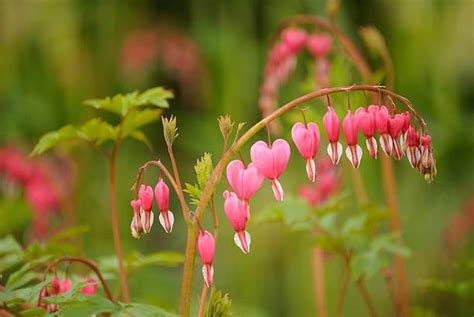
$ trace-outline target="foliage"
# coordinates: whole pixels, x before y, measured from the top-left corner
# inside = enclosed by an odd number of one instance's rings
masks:
[[[41,138],[33,150],[31,155],[39,155],[52,148],[69,141],[78,140],[82,140],[87,142],[98,148],[107,141],[120,142],[127,137],[131,137],[150,146],[149,142],[145,135],[140,129],[144,126],[159,119],[161,114],[161,109],[169,107],[168,100],[173,97],[173,93],[161,87],[157,87],[144,91],[143,93],[135,92],[124,95],[118,94],[111,98],[107,97],[103,99],[93,99],[85,101],[84,104],[93,108],[114,113],[120,116],[120,122],[116,127],[99,117],[91,119],[80,126],[66,125],[58,130],[47,133]],[[144,108],[145,106],[152,106],[159,109]]]
[[[213,170],[213,166],[212,157],[210,153],[205,153],[202,157],[196,161],[194,168],[196,174],[197,184],[191,185],[193,184],[185,183],[185,192],[189,194],[192,203],[196,205],[198,204],[201,196],[202,190],[204,189]]]

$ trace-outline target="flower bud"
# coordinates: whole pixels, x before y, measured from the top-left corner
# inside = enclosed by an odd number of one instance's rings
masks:
[[[210,232],[206,231],[201,231],[198,238],[197,245],[198,250],[200,255],[203,266],[202,271],[205,283],[207,287],[211,286],[213,282],[213,273],[214,275],[213,263],[215,251],[215,242],[214,238]]]
[[[172,230],[174,222],[174,217],[173,213],[169,209],[169,188],[161,177],[155,187],[155,196],[159,211],[159,221],[166,233],[170,233]]]
[[[342,146],[339,141],[339,120],[337,115],[333,107],[328,107],[328,111],[326,113],[323,118],[323,124],[325,128],[329,141],[327,149],[328,154],[334,164],[338,164],[339,161],[342,154]]]
[[[351,162],[354,168],[359,168],[362,156],[362,151],[361,147],[357,144],[358,140],[358,128],[355,117],[349,109],[343,121],[343,132],[348,146],[346,149],[346,156]]]

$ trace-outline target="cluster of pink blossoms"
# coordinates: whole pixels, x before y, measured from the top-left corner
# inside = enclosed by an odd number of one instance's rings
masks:
[[[286,81],[295,68],[298,54],[306,47],[308,51],[315,61],[315,81],[318,87],[323,88],[328,86],[329,82],[329,63],[327,56],[331,50],[332,44],[331,37],[323,33],[308,34],[305,30],[290,27],[282,31],[280,40],[274,45],[269,54],[268,61],[265,67],[264,80],[261,89],[261,95],[259,100],[259,104],[264,117],[272,112],[277,101],[280,85]]]
[[[131,232],[134,238],[139,238],[142,233],[149,233],[154,222],[153,203],[154,197],[155,195],[159,213],[159,221],[166,233],[171,233],[174,222],[174,215],[169,209],[169,189],[163,179],[159,178],[153,193],[153,187],[143,184],[141,185],[139,190],[138,199],[132,200],[131,204],[133,211],[133,215],[131,225]]]
[[[423,136],[412,126],[409,112],[407,112],[390,115],[386,106],[382,105],[371,105],[367,108],[361,107],[356,110],[354,115],[349,108],[341,126],[345,137],[347,145],[345,152],[347,157],[355,168],[359,167],[362,157],[362,149],[358,144],[358,130],[360,129],[362,133],[366,138],[366,144],[369,155],[376,159],[378,155],[378,150],[377,141],[375,137],[377,132],[379,135],[379,143],[383,153],[387,156],[399,160],[406,155],[412,167],[418,169],[425,177],[425,179],[430,180],[436,175],[436,169],[430,135]],[[339,141],[340,121],[333,107],[328,107],[328,110],[323,119],[323,124],[327,133],[329,143],[327,149],[328,154],[334,164],[338,163],[342,154],[342,146]]]
[[[66,277],[62,279],[58,279],[56,275],[51,279],[50,287],[44,287],[41,292],[39,301],[38,306],[42,308],[49,313],[53,313],[58,311],[59,307],[57,304],[47,304],[42,301],[42,299],[50,296],[54,296],[68,292],[72,288],[73,284],[72,280]],[[97,291],[97,283],[95,279],[91,277],[89,277],[84,280],[87,284],[87,285],[81,288],[80,293],[87,296],[95,295]]]
[[[34,237],[41,238],[46,236],[48,232],[48,223],[49,217],[57,212],[61,207],[60,193],[53,182],[53,178],[48,168],[38,161],[30,159],[27,155],[23,153],[14,147],[5,147],[0,150],[0,190],[4,195],[9,196],[19,190],[23,190],[26,200],[34,213],[33,228]]]

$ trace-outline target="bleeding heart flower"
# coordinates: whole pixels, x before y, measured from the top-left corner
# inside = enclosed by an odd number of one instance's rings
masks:
[[[52,291],[51,293],[54,295],[56,295],[60,293],[60,286],[59,281],[57,277],[58,276],[53,276],[51,281],[51,285]]]
[[[417,168],[419,162],[421,157],[421,154],[419,148],[419,135],[417,131],[412,127],[408,127],[410,128],[407,131],[407,157],[410,163],[413,168]]]
[[[400,138],[399,143],[402,149],[402,151],[405,155],[407,147],[406,141],[407,135],[407,131],[410,126],[411,122],[410,114],[407,110],[407,112],[403,113],[404,120],[404,124],[402,129],[402,133],[400,136]]]
[[[131,200],[131,206],[133,210],[133,215],[131,225],[131,232],[133,237],[139,239],[143,230],[141,219],[141,213],[143,212],[141,208],[141,199]]]
[[[328,111],[326,113],[323,118],[323,124],[325,128],[329,141],[328,147],[327,148],[327,152],[333,163],[334,164],[338,164],[339,161],[342,154],[342,146],[339,140],[339,120],[337,115],[333,107],[328,107]]]
[[[306,125],[298,121],[293,127],[291,131],[292,137],[295,144],[298,150],[302,156],[306,161],[306,169],[308,177],[310,181],[314,182],[316,178],[316,167],[314,159],[317,155],[320,143],[320,135],[318,126],[314,123],[310,123]]]
[[[200,255],[203,266],[202,271],[204,280],[207,287],[211,286],[213,282],[214,269],[213,268],[213,263],[215,251],[215,241],[213,235],[207,231],[201,231],[198,238],[197,245],[198,250]]]
[[[278,180],[278,179],[286,168],[291,152],[288,142],[282,139],[278,139],[273,142],[270,148],[265,142],[261,141],[256,142],[251,148],[251,157],[252,161],[258,170],[267,178],[272,182],[272,187],[276,201],[283,201],[284,196],[284,192],[282,187]]]
[[[139,197],[141,201],[141,208],[144,210],[141,214],[141,220],[144,232],[149,233],[153,224],[154,220],[154,215],[152,211],[153,197],[153,190],[151,186],[146,186],[142,184],[139,191]]]
[[[282,33],[281,37],[291,53],[294,54],[298,53],[305,45],[306,43],[306,33],[304,30],[296,28],[286,28]]]
[[[238,197],[242,199],[248,204],[249,199],[259,190],[263,182],[264,178],[263,174],[259,172],[259,171],[253,163],[250,163],[246,168],[242,161],[238,160],[232,160],[227,166],[227,179],[230,185],[237,195]]]
[[[316,35],[312,35],[307,38],[307,46],[308,50],[314,57],[318,57],[319,58],[324,57],[330,52],[332,44],[332,41],[330,36],[324,34],[318,35],[320,34],[314,34]]]
[[[158,182],[155,187],[155,198],[158,206],[159,212],[159,221],[166,233],[171,233],[173,227],[174,221],[174,217],[173,213],[169,209],[169,189],[164,180],[160,177]]]
[[[358,128],[355,116],[352,114],[350,109],[348,109],[347,113],[343,121],[343,132],[345,136],[348,147],[347,147],[345,152],[347,157],[355,168],[359,168],[362,156],[362,151],[361,147],[357,144],[358,140]]]
[[[222,194],[225,200],[224,205],[224,209],[227,217],[229,221],[233,227],[235,231],[234,240],[235,244],[246,254],[250,251],[251,235],[245,230],[248,219],[250,215],[249,211],[249,207],[244,202],[239,199],[235,193],[226,191]]]
[[[379,140],[381,147],[383,151],[386,156],[390,156],[392,151],[392,142],[391,137],[388,130],[388,124],[390,117],[388,110],[385,106],[381,106],[371,105],[369,108],[369,112],[374,110],[375,116],[375,120],[377,129],[379,132],[380,136]]]
[[[377,157],[377,144],[376,140],[374,136],[376,132],[375,115],[375,111],[368,111],[366,108],[361,107],[356,110],[355,115],[357,125],[362,132],[366,138],[366,143],[370,156],[376,159]]]
[[[65,293],[69,291],[72,287],[72,281],[70,279],[66,278],[65,278],[59,281],[59,293]]]
[[[402,114],[397,114],[389,118],[388,125],[389,134],[390,134],[392,141],[392,154],[395,159],[400,160],[403,155],[403,153],[402,148],[400,144],[397,140],[399,136],[402,132],[403,127],[405,123],[405,116]]]
[[[81,288],[80,292],[84,295],[88,296],[95,295],[97,291],[97,283],[95,279],[91,277],[90,277],[86,279],[87,285],[82,288]]]

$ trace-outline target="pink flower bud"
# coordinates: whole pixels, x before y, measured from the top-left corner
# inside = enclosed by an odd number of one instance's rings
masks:
[[[386,156],[390,156],[392,151],[392,140],[388,130],[388,124],[390,117],[388,110],[385,106],[381,106],[371,105],[369,108],[369,112],[372,111],[375,113],[375,120],[377,129],[379,132],[380,136],[379,140],[381,147],[383,151]]]
[[[407,157],[410,163],[413,168],[417,168],[419,162],[421,157],[421,154],[418,146],[419,144],[419,135],[417,131],[412,127],[409,127],[407,131]]]
[[[87,285],[81,288],[80,292],[84,295],[90,296],[91,295],[95,295],[97,291],[97,283],[95,279],[91,277],[90,277],[86,279]]]
[[[263,173],[262,175],[252,162],[246,168],[243,162],[239,160],[232,160],[227,166],[227,179],[229,184],[238,196],[240,198],[247,202],[259,190],[263,182],[264,178]]]
[[[374,137],[376,130],[375,117],[375,113],[373,107],[371,112],[366,109],[361,107],[356,110],[355,115],[357,125],[362,132],[366,138],[366,143],[370,156],[376,159],[377,157],[377,143]]]
[[[170,233],[172,230],[174,222],[174,217],[173,213],[169,209],[169,188],[161,177],[155,187],[155,196],[159,211],[159,221],[166,233]]]
[[[292,137],[295,144],[302,157],[307,161],[306,165],[306,169],[308,177],[313,183],[316,178],[316,168],[314,159],[317,155],[320,144],[320,136],[319,129],[317,124],[311,122],[305,126],[303,123],[297,122],[293,127],[291,131]]]
[[[65,293],[69,291],[72,287],[72,281],[70,279],[66,278],[65,278],[59,281],[59,292],[61,293]]]
[[[283,201],[284,192],[278,179],[286,168],[291,152],[288,142],[282,139],[276,139],[270,148],[265,142],[261,141],[256,142],[251,148],[251,158],[253,163],[260,172],[261,173],[272,182],[272,187],[276,200]]]
[[[355,168],[358,168],[360,164],[362,156],[362,151],[361,147],[357,144],[358,140],[358,128],[355,116],[351,112],[349,109],[343,121],[343,132],[347,142],[348,146],[346,149],[346,155],[347,157]]]
[[[404,118],[404,124],[402,129],[402,133],[399,138],[399,143],[403,153],[404,153],[405,155],[407,146],[406,141],[407,135],[407,131],[410,126],[410,120],[411,122],[410,114],[408,111],[402,114]]]
[[[314,34],[316,35],[312,35],[307,38],[307,47],[309,51],[313,56],[318,57],[324,57],[330,52],[332,44],[332,41],[330,36],[322,34],[320,35]]]
[[[227,217],[236,232],[234,236],[234,242],[246,255],[250,249],[251,237],[249,233],[245,231],[246,225],[250,215],[249,210],[247,205],[239,199],[235,193],[227,191],[226,190],[223,194],[225,200],[224,205],[224,209]]]
[[[142,184],[139,191],[139,195],[141,202],[141,206],[144,212],[141,213],[141,221],[144,233],[149,233],[153,224],[154,220],[154,215],[152,211],[153,197],[153,190],[151,186],[146,186]]]
[[[142,211],[141,206],[141,199],[131,200],[131,206],[133,210],[133,215],[131,225],[131,232],[133,237],[136,238],[140,238],[141,234],[143,230],[141,219],[141,215]]]
[[[388,125],[389,134],[390,134],[392,141],[392,154],[395,159],[400,160],[403,154],[402,148],[400,143],[397,142],[397,140],[402,131],[403,127],[405,123],[405,116],[402,114],[396,114],[396,115],[389,118]]]
[[[201,231],[198,238],[197,245],[198,250],[200,255],[203,266],[202,272],[206,286],[209,287],[213,284],[213,276],[214,272],[212,264],[214,259],[215,249],[215,242],[214,238],[210,232],[206,231]]]
[[[305,31],[297,28],[286,28],[282,33],[281,35],[282,39],[287,46],[289,50],[292,54],[296,54],[298,52],[305,46],[306,42],[306,36],[307,36]]]

